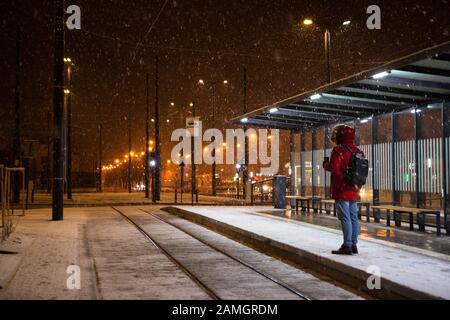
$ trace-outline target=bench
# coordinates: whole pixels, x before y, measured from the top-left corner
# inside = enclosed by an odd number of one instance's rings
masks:
[[[333,205],[333,214],[336,218],[337,214],[336,207],[336,201],[334,200],[322,200],[320,204],[320,213],[324,212],[323,211],[323,207],[325,207],[325,212],[329,215],[330,215],[330,211],[329,206]],[[365,209],[367,222],[370,222],[370,203],[368,202],[358,202],[358,204],[359,212],[358,217],[361,221],[362,217],[362,208],[364,207]]]
[[[305,211],[306,208],[308,213],[310,210],[311,205],[312,197],[296,196],[286,196],[286,199],[289,200],[295,200],[295,206],[297,216],[299,213],[299,203],[302,208],[302,212],[306,212]],[[306,206],[303,204],[306,203]]]
[[[388,205],[380,205],[376,206],[372,206],[373,209],[378,211],[378,222],[379,220],[379,211],[382,210],[386,211],[386,225],[390,227],[391,217],[390,213],[393,212],[393,217],[395,222],[395,226],[401,227],[402,218],[402,214],[409,214],[409,220],[410,230],[414,230],[414,215],[418,216],[417,217],[417,223],[419,227],[419,231],[425,231],[426,219],[426,215],[434,215],[436,219],[437,236],[441,236],[441,212],[438,210],[432,210],[426,209],[405,207]]]

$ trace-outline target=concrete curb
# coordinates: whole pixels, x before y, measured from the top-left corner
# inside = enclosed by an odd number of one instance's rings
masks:
[[[250,246],[259,251],[295,265],[308,268],[318,272],[352,288],[370,295],[376,298],[391,299],[441,300],[443,298],[410,288],[389,279],[382,278],[382,290],[369,290],[367,287],[367,279],[372,275],[364,271],[324,257],[319,255],[260,235],[213,219],[187,210],[175,207],[168,207],[161,209],[167,212],[205,227],[246,245]]]
[[[23,259],[23,255],[15,255],[7,254],[9,255],[0,254],[1,263],[0,264],[0,289],[6,289],[10,281],[12,280],[16,273]]]
[[[9,245],[5,243],[0,244],[0,251],[3,251],[5,253],[0,253],[0,290],[5,290],[8,286],[10,282],[16,274],[26,254],[26,253],[33,243],[34,239],[26,236],[22,234],[21,236],[23,242],[19,245]],[[11,238],[15,235],[13,233],[10,238]]]

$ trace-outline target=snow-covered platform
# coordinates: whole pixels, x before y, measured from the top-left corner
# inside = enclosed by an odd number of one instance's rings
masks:
[[[265,252],[282,258],[332,277],[344,283],[382,298],[444,299],[450,299],[450,256],[401,244],[375,239],[362,239],[359,244],[360,254],[351,256],[332,256],[331,251],[338,248],[342,242],[341,232],[337,230],[259,213],[261,207],[201,207],[175,206],[164,209],[167,211],[200,224],[255,247]],[[367,286],[368,280],[372,284],[376,283],[374,276],[379,271],[381,275],[381,289],[371,289]]]

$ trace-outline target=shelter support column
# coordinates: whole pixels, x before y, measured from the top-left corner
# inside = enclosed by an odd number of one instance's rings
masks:
[[[325,125],[324,130],[324,153],[325,157],[329,156],[331,156],[327,154],[327,150],[330,149],[330,129],[329,125]],[[330,198],[330,186],[328,186],[327,181],[327,172],[328,171],[324,170],[324,190],[325,198],[328,199]]]
[[[416,178],[415,182],[416,192],[416,207],[419,208],[423,207],[423,201],[424,197],[422,195],[420,188],[421,171],[422,165],[421,160],[419,156],[419,138],[421,130],[421,124],[419,111],[418,113],[416,108],[415,111],[415,142],[414,140],[415,146],[415,170]]]
[[[397,189],[396,182],[396,162],[395,145],[398,139],[398,119],[394,111],[391,115],[392,135],[391,156],[391,162],[392,166],[391,170],[392,176],[392,200],[394,205],[398,205],[400,202],[400,196],[398,192],[395,190]]]
[[[373,199],[373,205],[379,205],[380,202],[379,187],[376,179],[379,175],[378,168],[379,158],[378,160],[379,155],[376,152],[376,146],[378,143],[378,117],[373,117],[371,124],[372,138],[372,146],[371,144],[372,152],[372,177]]]
[[[442,107],[442,117],[443,133],[442,148],[443,180],[444,212],[444,217],[445,225],[447,232],[448,236],[450,233],[450,223],[449,219],[450,201],[449,189],[450,187],[450,174],[449,170],[450,162],[450,103],[444,103]]]
[[[295,195],[296,182],[295,171],[295,131],[291,129],[290,134],[290,195]],[[295,206],[294,200],[291,200],[291,207]]]
[[[300,188],[301,192],[301,196],[305,196],[305,164],[304,160],[305,142],[305,133],[303,129],[300,133],[300,166],[301,184]]]
[[[314,129],[312,131],[312,153],[311,151],[312,157],[312,162],[311,160],[312,166],[312,197],[314,198],[316,195],[316,171],[315,166],[316,166],[315,151],[317,148],[317,131],[318,130]]]

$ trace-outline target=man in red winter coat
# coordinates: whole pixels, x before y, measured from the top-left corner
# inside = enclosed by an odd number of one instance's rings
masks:
[[[355,136],[355,129],[349,126],[344,125],[340,125],[333,128],[331,139],[336,145],[332,152],[331,159],[323,164],[324,169],[332,173],[331,178],[331,191],[332,197],[336,202],[336,208],[338,216],[341,222],[344,239],[344,243],[340,249],[332,252],[333,254],[348,255],[357,254],[358,250],[357,246],[360,229],[358,214],[359,189],[357,187],[348,185],[345,180],[343,175],[349,163],[351,156],[351,152],[357,153],[358,149],[354,144]]]

